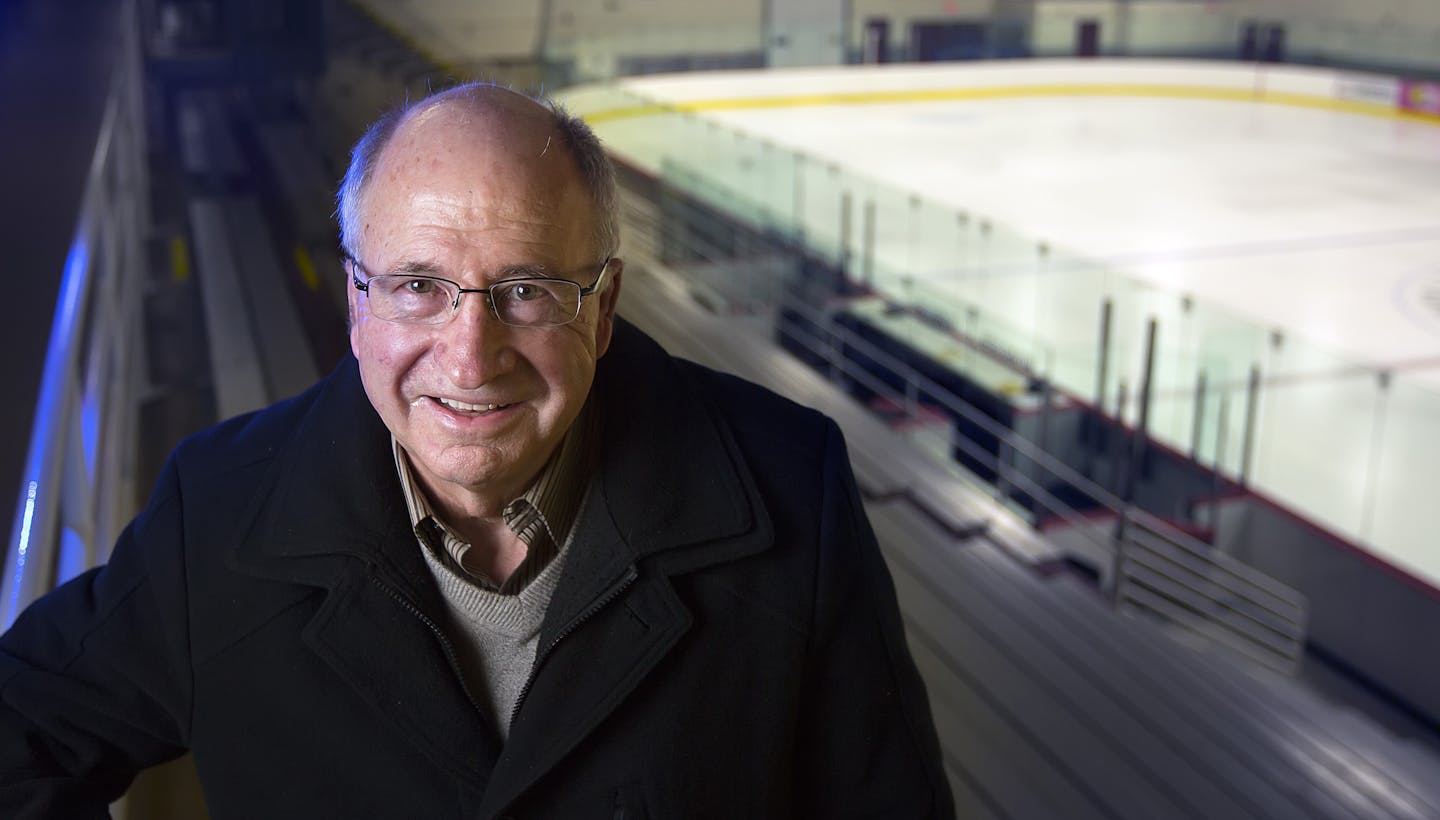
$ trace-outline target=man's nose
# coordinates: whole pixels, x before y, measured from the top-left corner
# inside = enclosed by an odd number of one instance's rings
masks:
[[[440,355],[448,375],[457,388],[477,388],[489,382],[509,368],[514,355],[510,345],[512,329],[497,318],[485,293],[467,292],[461,294],[459,304],[450,322],[443,327]]]

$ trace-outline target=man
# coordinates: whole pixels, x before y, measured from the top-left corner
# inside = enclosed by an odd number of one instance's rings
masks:
[[[30,608],[0,645],[0,817],[100,816],[138,769],[192,749],[213,817],[930,818],[952,813],[924,691],[907,652],[891,585],[860,505],[837,428],[824,418],[742,381],[676,360],[614,316],[622,281],[611,170],[584,124],[511,91],[470,84],[380,120],[356,147],[339,199],[350,286],[352,358],[304,395],[197,435],[176,450],[148,506],[122,537],[107,568],[85,575]]]

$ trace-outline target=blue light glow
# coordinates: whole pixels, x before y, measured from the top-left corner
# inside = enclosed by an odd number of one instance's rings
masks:
[[[22,524],[18,547],[18,558],[15,572],[18,577],[22,572],[27,556],[38,484],[34,481],[30,481],[27,486],[26,502],[22,519]]]
[[[27,483],[24,510],[21,517],[21,525],[16,548],[13,554],[14,565],[11,569],[12,577],[10,600],[5,602],[5,613],[0,628],[8,628],[14,621],[23,605],[21,598],[23,586],[22,581],[27,561],[38,483],[32,480]]]
[[[8,627],[33,597],[43,591],[34,589],[43,579],[27,578],[27,572],[49,565],[44,559],[34,566],[27,561],[32,537],[45,531],[46,517],[54,514],[56,507],[52,500],[58,488],[66,443],[64,437],[69,416],[65,390],[86,302],[86,285],[89,278],[91,257],[89,243],[90,221],[83,214],[77,234],[68,252],[49,337],[23,477],[26,484],[24,509],[20,516],[18,532],[12,531],[15,542],[8,546],[9,558],[8,595],[4,601],[0,628]],[[35,521],[41,485],[47,493],[45,506],[40,509],[40,521]],[[39,549],[53,548],[53,544],[37,543]]]

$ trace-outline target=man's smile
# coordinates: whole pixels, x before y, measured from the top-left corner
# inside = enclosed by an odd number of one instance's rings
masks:
[[[507,408],[514,405],[493,403],[473,404],[450,398],[441,397],[436,400],[447,408],[459,413],[476,415]]]

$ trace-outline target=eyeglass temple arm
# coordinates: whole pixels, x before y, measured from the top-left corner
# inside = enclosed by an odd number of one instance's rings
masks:
[[[601,271],[594,284],[586,288],[582,288],[580,295],[582,298],[600,291],[608,284],[608,273],[610,264],[614,261],[616,261],[614,257],[608,257],[603,264]]]
[[[358,277],[358,273],[361,269],[358,260],[347,252],[342,259],[348,264],[353,284],[356,290],[368,293],[368,282],[362,282]]]

